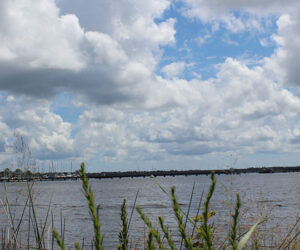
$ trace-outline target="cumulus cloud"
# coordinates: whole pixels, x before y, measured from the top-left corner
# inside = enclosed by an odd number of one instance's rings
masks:
[[[220,63],[217,74],[207,80],[183,79],[182,75],[188,64],[180,58],[160,69],[159,64],[163,55],[163,46],[176,46],[176,19],[163,17],[171,4],[170,0],[134,1],[98,1],[68,0],[62,1],[42,0],[37,3],[30,0],[0,1],[0,90],[5,92],[0,101],[0,160],[4,161],[3,155],[8,152],[11,138],[15,131],[27,138],[37,159],[64,159],[76,157],[89,158],[96,154],[103,158],[115,161],[128,160],[162,160],[196,158],[203,155],[232,152],[248,154],[266,152],[298,151],[300,99],[284,87],[288,85],[298,85],[299,72],[299,18],[293,9],[300,7],[296,1],[285,3],[287,14],[282,14],[282,1],[202,1],[184,0],[185,5],[182,10],[186,16],[199,18],[203,22],[209,22],[217,28],[219,22],[234,33],[251,29],[261,30],[260,24],[267,15],[274,13],[281,15],[277,22],[278,30],[273,37],[277,47],[272,56],[264,59],[259,66],[249,66],[237,59],[229,58]],[[76,124],[71,124],[50,109],[54,96],[62,91],[70,93],[83,111]],[[237,9],[242,11],[240,17],[233,13]],[[157,71],[163,72],[163,76],[157,75]]]
[[[299,2],[295,0],[290,0],[283,2],[279,0],[269,0],[265,1],[253,0],[244,1],[228,0],[223,1],[219,0],[206,1],[204,0],[196,1],[198,0],[182,0],[186,5],[184,9],[185,13],[192,16],[197,17],[204,21],[209,21],[223,16],[233,11],[244,11],[253,13],[256,15],[264,15],[272,13],[282,13],[282,10],[289,11],[296,11],[294,10],[300,6]]]
[[[140,93],[137,85],[151,76],[151,72],[156,66],[161,55],[160,46],[175,43],[174,19],[170,18],[159,23],[154,21],[155,18],[160,18],[166,8],[170,6],[170,1],[149,1],[144,4],[139,4],[138,1],[130,3],[120,3],[120,6],[113,2],[106,2],[106,9],[101,11],[107,15],[96,14],[98,19],[100,16],[106,25],[98,24],[98,29],[93,31],[86,30],[80,25],[78,17],[74,14],[61,14],[60,10],[52,0],[42,0],[37,4],[30,0],[24,1],[16,0],[3,3],[3,13],[0,34],[0,61],[1,67],[0,74],[1,80],[0,89],[14,93],[19,93],[39,97],[52,97],[62,89],[84,96],[89,100],[99,103],[113,103],[117,100],[127,100],[140,98]],[[85,5],[90,9],[100,3],[95,1]],[[127,90],[127,86],[131,86],[131,90]],[[78,0],[77,5],[82,3]]]
[[[277,22],[278,32],[273,37],[278,46],[273,56],[269,58],[265,58],[265,67],[268,72],[279,81],[284,85],[295,86],[300,86],[300,76],[299,72],[300,60],[300,46],[299,42],[300,36],[300,31],[299,27],[300,23],[300,18],[299,14],[295,15],[289,14],[282,14]]]
[[[210,23],[215,26],[215,23],[222,23],[226,28],[232,32],[248,31],[250,30],[262,32],[264,29],[265,25],[268,25],[268,17],[273,18],[274,15],[281,15],[283,10],[287,13],[296,13],[300,6],[299,2],[295,0],[291,0],[283,2],[279,0],[273,1],[263,1],[251,0],[245,1],[227,0],[223,1],[217,0],[208,1],[200,0],[182,0],[184,6],[182,9],[182,13],[186,16],[192,18],[197,18],[203,22]],[[237,11],[239,14],[235,15]]]
[[[32,68],[56,68],[74,70],[81,70],[85,65],[84,55],[79,50],[81,41],[84,35],[83,31],[79,25],[77,17],[73,15],[58,16],[59,11],[53,1],[43,0],[37,3],[32,1],[5,1],[3,8],[2,24],[0,31],[0,61],[12,61],[17,64]]]
[[[168,78],[171,78],[180,76],[183,72],[185,68],[185,62],[174,62],[170,64],[164,66],[161,70]]]
[[[37,100],[25,97],[20,97],[16,98],[12,96],[7,96],[3,101],[2,105],[0,105],[0,120],[1,134],[6,138],[4,142],[2,140],[3,151],[9,153],[11,150],[14,134],[17,134],[23,136],[25,140],[29,145],[36,159],[63,159],[69,157],[75,156],[73,141],[71,137],[72,126],[70,123],[64,122],[60,116],[51,112],[50,109],[50,103],[46,101]]]
[[[297,139],[300,134],[293,128],[300,113],[300,99],[279,86],[265,75],[262,66],[251,69],[244,64],[229,57],[222,66],[216,78],[205,81],[193,80],[189,81],[177,79],[169,80],[170,84],[161,85],[160,91],[176,98],[172,106],[166,109],[134,110],[124,110],[94,106],[89,111],[85,111],[80,118],[80,132],[77,138],[81,144],[88,144],[93,153],[101,149],[102,157],[116,160],[133,159],[160,159],[171,160],[177,157],[194,158],[207,154],[233,152],[240,154],[247,154],[268,152],[297,151],[297,146],[290,142]]]

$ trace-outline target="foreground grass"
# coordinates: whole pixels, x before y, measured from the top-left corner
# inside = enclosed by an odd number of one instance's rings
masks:
[[[146,242],[145,249],[152,249],[231,249],[235,250],[246,249],[260,249],[264,247],[251,238],[256,233],[255,230],[262,221],[259,217],[248,231],[240,234],[239,225],[241,214],[242,201],[238,193],[236,197],[234,208],[231,217],[231,226],[228,232],[223,233],[229,236],[221,241],[216,238],[215,227],[211,218],[215,215],[215,211],[210,209],[210,202],[215,190],[216,185],[216,181],[213,171],[211,177],[211,184],[206,195],[203,205],[202,211],[200,214],[201,197],[198,212],[192,219],[189,215],[189,209],[186,214],[179,205],[175,192],[175,187],[172,187],[170,194],[158,184],[162,191],[168,195],[172,201],[172,207],[177,223],[181,239],[181,243],[175,242],[162,217],[158,216],[159,224],[157,229],[140,207],[136,207],[137,212],[147,228]],[[16,222],[12,212],[8,196],[3,204],[9,220],[9,228],[2,230],[0,249],[50,249],[46,236],[47,226],[49,222],[50,209],[51,201],[48,206],[46,216],[42,222],[38,221],[34,203],[33,184],[27,182],[27,198],[22,210],[19,220]],[[101,230],[100,216],[99,215],[100,205],[95,204],[93,191],[86,176],[85,166],[82,162],[80,170],[80,175],[83,191],[87,204],[88,211],[93,225],[93,236],[92,245],[84,247],[84,242],[74,242],[74,249],[104,249],[103,242],[104,236]],[[132,249],[129,245],[129,233],[132,211],[129,220],[126,207],[126,200],[124,200],[121,209],[121,221],[122,225],[119,234],[119,242],[118,249]],[[296,227],[300,219],[298,219],[275,248],[278,249],[300,249],[298,237],[300,233]],[[62,221],[60,233],[53,225],[53,214],[52,217],[52,234],[51,239],[52,241],[51,250],[55,241],[58,248],[65,249],[64,223]],[[19,233],[21,224],[24,222],[25,211],[28,211],[28,221],[27,246],[22,245],[22,241]],[[193,232],[189,233],[186,229],[187,220],[193,225]],[[36,242],[30,241],[33,235]],[[192,195],[189,206],[191,205]]]

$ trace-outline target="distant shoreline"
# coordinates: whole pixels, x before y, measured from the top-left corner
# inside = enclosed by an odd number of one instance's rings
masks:
[[[210,170],[167,170],[145,171],[137,171],[115,172],[111,172],[89,173],[86,174],[90,178],[102,179],[107,178],[119,178],[132,177],[130,178],[137,177],[147,177],[168,176],[177,176],[182,175],[186,176],[191,175],[209,175],[213,170],[217,175],[222,174],[228,175],[229,174],[235,174],[258,173],[262,174],[271,173],[281,173],[296,172],[300,172],[300,166],[285,167],[281,167],[277,166],[278,167],[263,167],[241,168],[220,169]]]
[[[88,178],[99,179],[121,178],[152,177],[156,177],[163,176],[161,177],[172,176],[179,176],[202,175],[210,175],[213,170],[216,175],[242,174],[253,173],[268,174],[277,173],[300,172],[300,166],[286,167],[281,167],[263,167],[241,168],[220,169],[210,170],[166,170],[144,171],[106,172],[88,173],[86,174]],[[80,178],[78,171],[74,172],[59,172],[37,173],[32,173],[29,175],[22,173],[10,172],[9,174],[5,174],[1,171],[0,182],[37,181],[53,181],[76,180]]]

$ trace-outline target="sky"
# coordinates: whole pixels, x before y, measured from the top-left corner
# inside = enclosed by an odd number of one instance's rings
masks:
[[[299,165],[300,161],[300,6],[299,0],[173,0],[4,0],[0,0],[0,168],[11,167],[16,169],[19,155],[15,149],[17,139],[22,137],[28,146],[36,165],[45,171],[54,164],[58,170],[69,170],[71,162],[74,170],[84,160],[88,171],[107,171],[189,169],[215,169],[235,167],[286,166]]]

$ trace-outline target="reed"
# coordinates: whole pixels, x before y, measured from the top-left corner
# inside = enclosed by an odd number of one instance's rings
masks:
[[[120,233],[119,232],[119,236],[120,246],[119,244],[118,249],[123,250],[127,250],[128,248],[128,236],[129,238],[128,229],[127,213],[126,206],[126,199],[124,199],[121,208],[121,213],[122,229]]]
[[[156,239],[158,246],[159,249],[163,250],[164,248],[163,241],[162,243],[161,237],[158,231],[158,230],[153,227],[151,222],[147,216],[143,213],[140,207],[136,207],[137,211],[139,214],[141,218],[148,227],[149,229],[149,237],[153,237],[152,236]],[[152,243],[151,244],[152,246]]]
[[[159,222],[162,230],[169,245],[170,249],[175,250],[175,248],[176,250],[175,245],[173,241],[169,232],[168,228],[166,228],[164,224],[164,220],[160,215],[159,217]]]
[[[173,209],[178,223],[178,228],[180,232],[182,239],[184,240],[185,246],[187,249],[191,249],[193,248],[191,239],[190,238],[187,234],[185,228],[185,227],[183,223],[183,219],[181,214],[180,213],[179,205],[177,199],[175,195],[175,188],[174,185],[171,189],[171,193],[173,205]]]
[[[241,206],[241,202],[239,194],[236,194],[236,198],[237,200],[235,208],[235,212],[232,216],[233,221],[232,226],[232,230],[229,237],[229,240],[231,244],[233,250],[236,250],[237,248],[237,237],[238,219]]]
[[[65,250],[65,245],[61,238],[60,237],[58,233],[54,228],[52,231],[53,235],[56,240],[57,243],[61,250]]]
[[[98,250],[102,250],[103,248],[103,235],[101,235],[100,220],[99,212],[100,208],[100,204],[96,207],[95,205],[93,192],[89,184],[88,180],[86,176],[85,167],[84,163],[81,164],[80,173],[80,177],[82,182],[82,186],[86,200],[88,204],[89,212],[93,223],[94,229],[94,237],[95,237],[94,241],[95,249]]]

